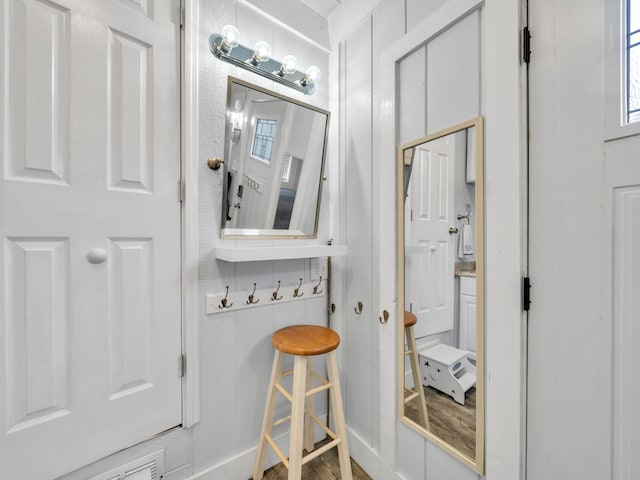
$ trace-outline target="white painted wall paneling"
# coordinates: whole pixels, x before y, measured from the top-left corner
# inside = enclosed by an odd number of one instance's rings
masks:
[[[232,292],[248,290],[256,282],[259,286],[276,285],[278,280],[290,285],[302,277],[306,283],[312,280],[308,260],[288,260],[232,263],[216,260],[213,252],[216,247],[249,246],[268,248],[272,245],[287,246],[291,241],[282,240],[219,240],[219,231],[222,195],[222,175],[208,169],[203,160],[210,156],[223,155],[227,75],[232,75],[326,109],[328,105],[328,84],[328,54],[315,44],[302,40],[300,36],[271,19],[244,2],[200,1],[199,86],[200,142],[198,150],[200,203],[200,278],[201,420],[192,430],[193,471],[203,478],[239,478],[250,475],[262,417],[273,353],[271,334],[280,327],[296,323],[324,324],[326,320],[326,297],[206,316],[204,298],[207,293],[224,291],[228,284]],[[216,60],[208,50],[207,36],[229,23],[237,25],[242,35],[241,44],[250,45],[261,39],[271,42],[275,59],[293,53],[302,65],[312,62],[322,69],[323,78],[314,95],[307,96]],[[315,243],[328,241],[328,215],[324,212],[331,189],[325,182],[318,239]],[[278,413],[284,413],[286,404],[278,404]],[[278,461],[273,454],[266,459],[272,464]],[[325,409],[323,400],[318,397],[316,404]],[[295,243],[309,244],[314,240]],[[282,425],[282,434],[288,429]]]
[[[346,234],[348,250],[353,253],[347,256],[346,269],[347,306],[346,313],[346,351],[344,370],[346,389],[344,396],[346,420],[350,428],[374,446],[376,442],[374,421],[377,402],[373,364],[373,352],[377,350],[374,332],[377,322],[376,313],[373,308],[371,275],[372,277],[372,224],[371,211],[372,151],[371,62],[362,62],[371,58],[371,22],[368,17],[345,41],[345,112],[346,138],[345,151],[347,196],[346,201]],[[351,306],[355,307],[358,301],[364,304],[363,312],[358,315]]]

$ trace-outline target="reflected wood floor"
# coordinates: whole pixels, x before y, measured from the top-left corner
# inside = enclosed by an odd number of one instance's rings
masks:
[[[473,386],[465,395],[465,405],[460,405],[449,396],[431,387],[424,387],[425,397],[428,413],[431,432],[463,453],[470,458],[475,458],[476,424],[476,390]],[[416,423],[420,424],[417,407],[418,397],[406,405],[405,412],[406,416]]]
[[[314,458],[302,467],[302,480],[340,480],[341,478],[337,449],[333,448],[318,457]],[[288,471],[282,463],[279,463],[264,472],[264,480],[287,480]],[[351,458],[351,465],[354,480],[371,480],[371,477]],[[328,443],[328,440],[324,440],[316,444],[316,448]]]

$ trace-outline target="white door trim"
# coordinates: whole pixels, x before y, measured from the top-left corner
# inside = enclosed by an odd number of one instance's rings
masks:
[[[182,210],[182,322],[183,352],[186,358],[186,370],[183,380],[183,427],[187,428],[196,424],[200,417],[199,347],[198,343],[199,295],[199,267],[198,242],[199,238],[198,181],[197,155],[198,149],[198,36],[199,12],[197,0],[182,0],[183,18],[182,35],[181,110],[181,151],[182,155],[181,170],[183,195]]]

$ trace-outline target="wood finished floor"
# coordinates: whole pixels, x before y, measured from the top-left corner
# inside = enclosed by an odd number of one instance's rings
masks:
[[[336,447],[328,451],[318,457],[314,458],[302,467],[302,480],[341,480],[339,461]],[[287,480],[288,471],[282,463],[280,463],[265,471],[264,476],[264,480]],[[371,480],[371,478],[352,458],[351,463],[353,478],[355,480]],[[328,441],[323,441],[316,444],[316,448],[324,445]]]
[[[465,395],[465,405],[460,405],[449,396],[431,387],[424,387],[426,401],[431,432],[460,451],[465,455],[471,458],[475,458],[476,425],[476,388],[471,388]],[[406,405],[405,414],[413,421],[419,424],[417,406],[418,397]]]

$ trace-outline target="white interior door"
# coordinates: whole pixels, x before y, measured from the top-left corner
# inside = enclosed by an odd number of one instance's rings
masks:
[[[3,336],[0,345],[0,448],[3,460],[2,478],[51,479],[181,423],[180,214],[177,184],[180,174],[179,123],[179,2],[150,1],[0,0],[0,60],[1,164],[0,177],[0,330]]]
[[[613,9],[613,22],[620,22],[620,7],[625,0],[606,2],[591,0],[579,3],[530,0],[532,52],[530,68],[530,272],[533,300],[529,314],[527,409],[527,478],[533,480],[550,478],[631,480],[637,478],[640,419],[634,406],[639,396],[636,367],[640,342],[637,325],[640,260],[636,251],[640,241],[640,171],[638,163],[639,136],[605,140],[605,101],[622,81],[605,82],[605,59],[620,40],[605,22],[605,11]],[[621,118],[620,101],[614,107],[618,112],[616,122]]]
[[[450,234],[448,230],[456,225],[454,206],[455,143],[453,134],[417,147],[415,150],[406,206],[406,230],[407,245],[405,249],[406,291],[405,306],[419,318],[414,330],[417,338],[442,332],[452,330],[454,326],[454,282],[455,240],[458,236]]]

